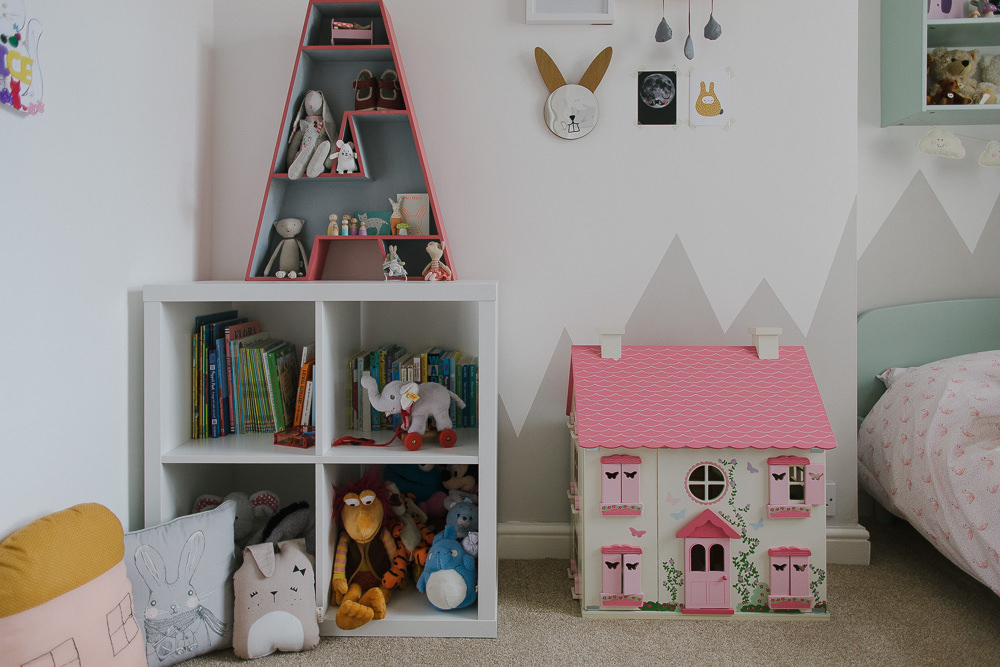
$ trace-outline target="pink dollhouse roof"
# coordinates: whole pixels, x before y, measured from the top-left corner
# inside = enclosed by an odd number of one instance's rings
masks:
[[[803,346],[781,346],[778,359],[759,360],[754,347],[722,346],[623,346],[621,359],[602,358],[600,346],[572,346],[567,415],[575,404],[575,426],[579,446],[586,448],[681,448],[832,449],[837,445]]]
[[[703,512],[689,522],[675,536],[679,538],[720,538],[725,537],[737,540],[741,537],[726,521],[722,519],[710,509],[705,509]]]

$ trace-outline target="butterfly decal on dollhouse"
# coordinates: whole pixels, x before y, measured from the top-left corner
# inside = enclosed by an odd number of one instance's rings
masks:
[[[17,111],[33,115],[44,111],[42,100],[42,76],[38,61],[38,45],[42,30],[41,22],[36,19],[28,20],[24,0],[5,0],[0,6],[0,103]]]

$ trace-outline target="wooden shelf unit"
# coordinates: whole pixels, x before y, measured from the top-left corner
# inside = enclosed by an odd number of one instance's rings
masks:
[[[277,493],[283,505],[306,499],[315,510],[317,605],[323,634],[496,637],[497,627],[497,544],[496,521],[497,445],[497,284],[489,281],[296,283],[237,281],[144,286],[144,519],[148,527],[188,514],[197,495],[269,489]],[[393,596],[386,618],[346,634],[334,625],[328,594],[337,535],[331,527],[334,486],[358,478],[368,467],[389,464],[473,464],[478,466],[480,529],[477,603],[470,608],[445,612],[436,609],[414,587]],[[212,439],[191,439],[191,336],[196,316],[230,309],[262,322],[263,329],[297,344],[316,343],[316,447],[304,450],[272,444],[272,435],[229,435]],[[384,443],[392,434],[349,431],[348,398],[351,384],[346,361],[360,350],[395,341],[413,351],[437,344],[479,357],[479,427],[458,429],[458,443],[449,450],[431,441],[410,452],[398,440],[388,447],[332,446],[333,441],[346,434],[363,435]]]
[[[443,262],[456,273],[411,100],[390,17],[381,0],[357,1],[338,0],[310,1],[293,70],[246,273],[246,281],[280,281],[263,273],[278,241],[271,225],[277,220],[290,217],[306,220],[301,239],[310,261],[304,280],[383,280],[381,266],[389,244],[394,245],[412,281],[422,280],[421,271],[431,260],[425,249],[429,240],[444,244]],[[322,90],[337,126],[337,139],[354,142],[359,172],[342,174],[328,172],[312,178],[289,179],[286,166],[289,154],[294,155],[299,145],[289,145],[292,125],[306,91]],[[403,193],[427,193],[429,202],[425,233],[418,236],[326,236],[330,216],[366,211],[391,211],[388,199]],[[369,68],[377,80],[387,68],[396,70],[404,103],[404,110],[356,111],[353,83],[361,68]],[[331,44],[331,23],[333,19],[373,25],[373,44]]]
[[[1000,104],[974,105],[927,105],[927,53],[938,47],[984,50],[989,53],[1000,53],[1000,17],[937,19],[927,19],[927,2],[923,0],[882,0],[881,11],[881,126],[906,125],[972,125],[1000,123]]]

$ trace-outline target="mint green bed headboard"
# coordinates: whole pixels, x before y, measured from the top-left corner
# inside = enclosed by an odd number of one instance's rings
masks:
[[[858,367],[857,392],[859,424],[884,391],[884,385],[875,377],[887,368],[923,365],[936,360],[973,352],[1000,349],[1000,297],[928,302],[873,309],[860,315],[857,322]]]

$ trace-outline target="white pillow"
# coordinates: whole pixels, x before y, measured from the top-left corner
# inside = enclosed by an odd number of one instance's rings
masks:
[[[233,596],[232,576],[235,568],[234,529],[236,502],[228,500],[215,509],[178,518],[155,527],[125,534],[125,560],[128,577],[132,584],[135,614],[140,623],[146,643],[146,657],[150,667],[166,667],[196,656],[232,646]]]

